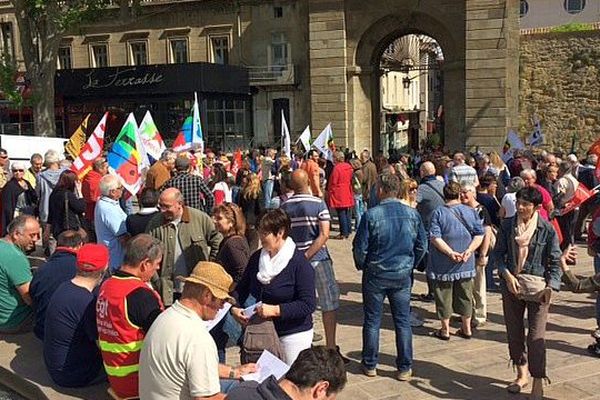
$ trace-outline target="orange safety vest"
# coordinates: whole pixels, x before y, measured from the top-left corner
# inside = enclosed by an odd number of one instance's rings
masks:
[[[114,275],[102,284],[96,306],[96,314],[100,348],[106,372],[108,376],[110,385],[117,396],[125,399],[139,397],[138,386],[139,356],[145,334],[140,327],[135,325],[129,320],[127,312],[127,295],[140,288],[148,290],[156,297],[162,310],[164,308],[159,295],[140,279],[134,276],[120,277]]]

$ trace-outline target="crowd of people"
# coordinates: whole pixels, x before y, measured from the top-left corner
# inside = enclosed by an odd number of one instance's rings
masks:
[[[506,164],[498,154],[425,152],[372,157],[369,151],[299,152],[290,157],[271,148],[250,150],[242,159],[208,150],[204,153],[166,151],[146,172],[143,188],[135,197],[125,191],[120,177],[109,173],[106,157],[97,158],[82,180],[68,168],[70,161],[54,151],[32,155],[29,168],[0,149],[1,226],[5,235],[0,242],[0,334],[32,332],[43,342],[43,361],[53,382],[62,387],[82,387],[108,381],[113,398],[170,399],[176,398],[245,399],[332,399],[345,387],[348,358],[343,355],[337,339],[337,312],[340,306],[340,292],[327,242],[331,239],[351,248],[356,268],[362,272],[363,317],[361,366],[365,376],[376,377],[384,298],[390,303],[396,336],[398,381],[409,381],[413,375],[412,328],[424,322],[410,306],[415,273],[425,273],[429,291],[420,300],[434,302],[440,326],[430,336],[441,341],[471,339],[487,322],[487,295],[495,291],[501,293],[510,359],[518,374],[506,389],[517,394],[531,384],[532,398],[542,399],[546,367],[544,336],[552,294],[560,289],[562,280],[574,292],[594,292],[600,288],[600,203],[596,195],[576,207],[571,207],[579,186],[596,187],[595,156],[591,155],[582,164],[576,156],[517,150]],[[257,371],[257,358],[266,349],[291,367],[281,380],[272,376],[262,382],[241,382],[242,377]],[[595,274],[581,280],[569,268],[577,259],[574,244],[587,230],[589,252],[594,256]],[[47,261],[32,273],[27,256],[40,240]],[[319,335],[315,332],[313,318],[318,308],[322,316],[325,346],[313,346]],[[227,365],[227,351],[240,347],[240,364]],[[587,349],[600,357],[600,328],[591,334],[598,340]],[[460,316],[460,327],[452,332],[451,316]],[[332,217],[338,220],[339,233],[332,234]],[[595,313],[600,327],[600,299]],[[583,224],[591,216],[589,228]]]

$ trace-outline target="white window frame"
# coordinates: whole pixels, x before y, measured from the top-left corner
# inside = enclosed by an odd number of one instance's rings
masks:
[[[149,49],[149,45],[147,40],[128,40],[127,44],[128,64],[132,66],[145,65],[149,65],[150,63]],[[146,57],[145,63],[140,64],[136,63],[135,57],[132,45],[136,45],[139,44],[143,44],[145,47],[145,59]]]
[[[567,13],[572,14],[578,14],[582,12],[585,8],[586,6],[586,0],[564,0],[564,8]],[[578,1],[580,6],[580,8],[571,8],[571,2],[573,1]]]
[[[231,61],[230,59],[231,53],[231,40],[230,35],[224,34],[222,35],[216,34],[212,35],[209,35],[210,53],[210,62],[217,64],[225,65],[229,65]],[[216,55],[216,49],[214,45],[214,41],[219,39],[224,39],[227,41],[227,45],[225,49],[227,50],[227,60],[223,60],[223,62],[217,62]]]
[[[110,58],[110,47],[108,42],[93,42],[89,44],[90,67],[93,68],[99,68],[108,67],[111,65]],[[94,51],[94,47],[96,47],[97,46],[103,46],[107,49],[106,50],[107,65],[103,66],[98,66],[95,55]]]
[[[71,45],[70,44],[68,45],[60,45],[59,47],[57,59],[57,69],[61,70],[68,69],[72,69],[73,67],[73,49]],[[69,49],[70,67],[71,68],[65,68],[65,67],[61,62],[61,56],[60,52],[62,48],[63,49],[65,48]]]
[[[271,42],[268,49],[268,65],[272,67],[273,66],[286,66],[291,64],[291,47],[287,37],[287,32],[271,32]],[[283,64],[279,63],[275,64],[274,55],[274,46],[285,45],[286,58]],[[285,39],[280,41],[279,40],[274,40],[277,35],[282,35],[279,37]]]
[[[182,63],[190,63],[190,55],[189,38],[187,37],[175,36],[167,38],[167,44],[168,62],[171,64],[178,64],[175,57],[175,53],[173,50],[172,43],[174,42],[181,41],[185,42],[186,46],[186,59]]]

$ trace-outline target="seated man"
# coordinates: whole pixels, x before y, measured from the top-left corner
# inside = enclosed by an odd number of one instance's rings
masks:
[[[220,265],[212,262],[199,262],[193,270],[190,276],[186,278],[181,298],[157,318],[147,334],[141,351],[139,377],[140,398],[147,400],[172,399],[222,399],[220,376],[236,379],[255,370],[255,364],[247,364],[236,368],[219,364],[216,344],[206,328],[206,321],[213,320],[226,301],[234,301],[229,295],[233,280]]]
[[[82,387],[101,382],[106,380],[101,354],[96,342],[98,335],[96,324],[96,296],[93,292],[102,279],[108,266],[109,256],[109,251],[104,245],[96,244],[85,244],[77,254],[77,269],[76,276],[71,280],[62,283],[52,296],[47,307],[43,350],[44,362],[50,376],[55,383],[64,387]]]
[[[158,269],[163,255],[163,247],[159,241],[146,234],[140,234],[128,241],[125,247],[123,266],[101,285],[96,308],[96,316],[100,348],[112,391],[120,398],[139,398],[138,385],[139,355],[144,337],[163,308],[159,295],[147,284]]]
[[[77,252],[81,247],[85,241],[82,232],[68,230],[61,233],[57,239],[57,248],[50,258],[43,265],[39,267],[32,279],[30,286],[30,294],[35,315],[34,333],[40,340],[44,340],[44,326],[46,314],[46,310],[51,297],[59,286],[75,277],[76,271]]]
[[[23,214],[13,219],[7,228],[8,233],[0,242],[0,333],[19,333],[31,331],[33,323],[33,312],[31,308],[31,298],[29,294],[29,289],[32,276],[29,262],[25,255],[35,249],[35,244],[40,238],[40,226],[35,217]]]
[[[274,399],[285,400],[318,400],[335,399],[338,393],[342,391],[347,381],[346,373],[343,360],[337,351],[323,346],[316,346],[302,351],[292,365],[284,378],[278,382],[272,375],[261,383],[250,381],[242,383],[230,391],[227,400],[270,400]]]

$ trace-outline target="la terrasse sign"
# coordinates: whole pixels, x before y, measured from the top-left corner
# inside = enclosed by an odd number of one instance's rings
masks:
[[[161,83],[164,79],[164,75],[156,72],[143,72],[140,74],[135,68],[121,69],[117,68],[115,72],[108,75],[100,76],[97,71],[93,70],[86,74],[87,82],[82,86],[82,90],[101,89],[116,87],[143,87]]]

